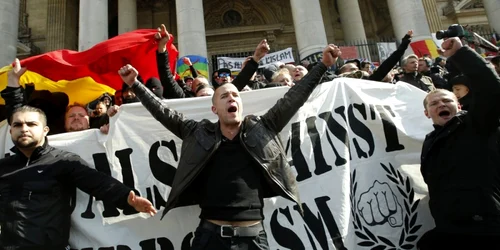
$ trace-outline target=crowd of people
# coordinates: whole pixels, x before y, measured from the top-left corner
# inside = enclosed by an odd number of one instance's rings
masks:
[[[159,78],[142,79],[133,65],[126,65],[119,70],[124,86],[112,96],[107,93],[88,104],[71,104],[55,94],[43,92],[36,94],[29,86],[22,88],[18,82],[25,71],[17,58],[8,76],[8,86],[0,95],[5,99],[8,121],[11,126],[11,135],[18,152],[13,156],[0,160],[0,193],[19,186],[17,182],[37,171],[56,166],[47,176],[28,179],[22,188],[28,189],[30,201],[32,188],[43,186],[44,190],[63,188],[56,200],[50,200],[60,208],[51,211],[38,193],[33,192],[33,200],[46,205],[27,204],[48,214],[63,213],[66,219],[57,221],[33,220],[38,212],[18,212],[22,208],[16,205],[0,211],[1,225],[0,245],[34,249],[63,249],[68,245],[69,230],[68,189],[78,187],[96,196],[111,200],[121,207],[131,206],[136,210],[154,215],[156,211],[148,200],[136,196],[129,189],[90,169],[78,156],[50,147],[45,135],[97,128],[104,134],[109,131],[109,118],[118,113],[121,104],[139,102],[164,126],[183,141],[181,156],[163,215],[175,207],[197,204],[201,207],[201,221],[192,243],[192,249],[268,249],[267,236],[262,224],[264,197],[281,196],[294,202],[301,208],[299,193],[279,138],[279,133],[309,97],[316,86],[340,77],[354,78],[396,84],[402,80],[428,93],[424,101],[425,115],[432,120],[435,128],[426,138],[422,153],[421,172],[429,188],[430,208],[437,227],[426,233],[419,243],[419,249],[469,249],[484,243],[498,244],[500,235],[500,161],[499,138],[500,56],[494,57],[488,62],[456,37],[447,38],[442,45],[442,56],[435,59],[413,55],[403,57],[413,37],[411,30],[406,34],[398,48],[373,71],[370,62],[351,60],[340,63],[342,51],[334,44],[326,45],[320,62],[299,65],[276,63],[259,70],[259,61],[270,51],[266,39],[257,44],[253,56],[247,57],[240,72],[235,78],[229,69],[222,68],[213,72],[211,80],[197,74],[188,57],[183,60],[190,68],[193,76],[175,80],[170,68],[166,46],[171,38],[163,24],[156,35],[158,44],[156,59]],[[239,92],[288,85],[288,93],[262,116],[242,116],[243,105]],[[218,116],[218,122],[188,120],[181,114],[170,109],[162,99],[193,98],[212,95],[212,112]],[[37,231],[32,235],[24,234],[34,228],[54,228],[58,230]],[[1,196],[11,203],[24,196]],[[459,212],[449,213],[448,208],[462,205]],[[340,66],[333,72],[327,70],[335,65]],[[471,143],[478,144],[474,150],[467,146]]]
[[[195,97],[212,96],[216,87],[229,82],[239,86],[240,82],[245,83],[238,91],[248,91],[265,88],[284,86],[292,87],[300,81],[316,63],[303,62],[297,65],[293,64],[274,63],[263,68],[259,68],[255,60],[259,60],[265,55],[260,54],[252,60],[253,56],[246,58],[237,78],[230,69],[221,68],[214,71],[210,80],[199,74],[187,57],[183,58],[184,63],[190,67],[191,76],[187,76],[182,79],[174,77],[170,68],[166,46],[169,38],[158,39],[158,47],[156,55],[156,64],[159,75],[159,79],[153,77],[144,81],[139,75],[138,79],[158,97],[164,99],[189,98]],[[8,73],[8,87],[0,93],[6,102],[6,112],[2,116],[9,114],[15,107],[24,104],[40,108],[46,112],[51,130],[48,135],[96,128],[107,134],[109,127],[109,118],[115,114],[121,104],[139,102],[133,90],[123,83],[122,88],[113,95],[106,93],[90,103],[68,103],[68,98],[64,93],[44,91],[35,91],[33,85],[28,84],[23,89],[19,83],[19,79],[24,72],[17,59],[14,63],[14,69]],[[329,81],[339,77],[345,77],[370,80],[395,84],[400,81],[408,83],[427,92],[437,89],[447,89],[454,92],[460,100],[462,106],[468,107],[468,87],[470,80],[455,68],[443,57],[438,57],[434,59],[427,55],[420,57],[413,54],[402,58],[411,43],[413,33],[410,29],[402,40],[398,48],[374,70],[372,62],[355,59],[342,61],[334,65],[335,70],[327,72],[321,81]],[[500,72],[500,56],[490,59],[497,72]],[[166,32],[163,25],[160,29]]]

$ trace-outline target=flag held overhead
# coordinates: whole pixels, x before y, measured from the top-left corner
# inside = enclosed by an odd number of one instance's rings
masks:
[[[156,64],[156,54],[157,44],[154,35],[157,31],[153,29],[142,29],[119,35],[96,45],[88,50],[80,52],[68,50],[59,50],[21,60],[21,66],[27,68],[27,72],[21,77],[20,82],[22,86],[28,83],[33,83],[36,90],[48,90],[52,92],[63,92],[68,95],[70,104],[75,103],[88,103],[106,92],[112,94],[121,89],[122,83],[121,79],[117,72],[119,68],[126,64],[131,64],[138,69],[143,79],[147,79],[158,76]],[[167,45],[170,67],[175,74],[176,59],[178,55],[178,51],[172,43],[172,38]],[[0,91],[7,86],[7,73],[13,66],[6,66],[0,69]],[[0,98],[0,104],[4,104],[4,100]]]

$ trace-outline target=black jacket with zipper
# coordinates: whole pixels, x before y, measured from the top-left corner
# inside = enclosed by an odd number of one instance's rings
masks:
[[[482,57],[468,47],[463,47],[447,60],[452,63],[465,75],[474,80],[470,85],[471,90],[468,95],[473,95],[468,111],[461,111],[443,126],[435,126],[435,130],[426,136],[422,149],[421,160],[421,171],[429,191],[429,205],[431,213],[435,221],[437,231],[465,235],[500,235],[500,156],[498,148],[498,136],[500,112],[500,78]]]
[[[117,180],[91,168],[78,155],[48,146],[47,139],[43,146],[36,148],[31,157],[27,157],[16,149],[13,150],[16,154],[0,160],[0,250],[21,250],[28,249],[32,250],[63,249],[68,245],[70,226],[70,217],[73,209],[72,204],[77,188],[101,200],[112,202],[119,208],[123,209],[129,206],[127,200],[130,189]]]
[[[245,148],[262,168],[265,174],[264,175],[273,192],[272,196],[281,196],[295,202],[300,206],[300,201],[295,178],[290,168],[278,133],[283,129],[301,107],[305,103],[327,69],[323,63],[318,63],[303,79],[300,83],[291,88],[281,99],[262,116],[256,116],[250,115],[244,118],[240,132],[240,138]],[[182,114],[172,110],[139,82],[135,82],[132,87],[142,103],[151,114],[170,131],[182,140],[181,155],[170,193],[163,212],[163,216],[170,210],[177,207],[197,204],[196,197],[196,191],[190,185],[202,170],[210,158],[220,145],[222,137],[219,125],[208,120],[197,121],[186,119]],[[244,86],[245,82],[240,84]]]

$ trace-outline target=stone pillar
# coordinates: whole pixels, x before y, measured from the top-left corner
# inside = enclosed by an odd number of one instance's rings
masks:
[[[48,0],[47,7],[47,24],[46,47],[47,52],[56,50],[65,49],[75,50],[77,46],[76,41],[77,34],[75,30],[77,26],[76,23],[77,21],[75,16],[77,13],[77,7],[75,1],[57,0]]]
[[[432,39],[431,33],[423,5],[422,0],[388,0],[388,4],[395,35],[398,40],[402,39],[409,30],[413,30],[414,32],[412,42],[429,39]],[[409,48],[406,54],[411,53],[411,48]]]
[[[118,1],[118,33],[120,34],[135,30],[137,29],[137,5],[136,0],[122,0]]]
[[[422,40],[423,37],[429,37],[431,33],[429,27],[426,16],[424,8],[421,0],[388,0],[389,11],[390,13],[396,39],[400,39],[404,37],[408,30],[412,29],[414,32],[414,37],[413,41]]]
[[[78,50],[81,51],[86,50],[99,43],[108,39],[108,0],[80,0],[79,27],[79,43]]]
[[[422,0],[423,4],[431,33],[435,33],[440,30],[444,28],[439,14],[438,13],[437,5],[436,0]]]
[[[176,0],[177,31],[177,37],[180,57],[187,55],[198,55],[207,58],[207,47],[205,31],[205,26],[203,4],[202,0]]]
[[[483,0],[484,6],[490,26],[493,29],[498,33],[500,33],[500,1],[498,0]]]
[[[323,51],[327,44],[327,39],[319,0],[290,0],[294,25],[299,54],[301,60],[309,56]]]
[[[8,65],[12,63],[16,57],[17,51],[18,32],[19,22],[19,18],[20,0],[0,0],[0,42],[1,46],[0,53],[0,68],[4,66]]]
[[[364,25],[361,14],[359,4],[357,0],[338,0],[338,6],[344,37],[344,41],[345,43],[354,45],[359,44],[366,44],[366,35]],[[366,59],[371,60],[368,47],[366,46],[358,46],[359,56]]]

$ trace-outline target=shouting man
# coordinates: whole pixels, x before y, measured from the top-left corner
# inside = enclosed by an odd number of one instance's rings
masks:
[[[447,90],[439,89],[431,91],[424,99],[425,115],[432,120],[435,129],[425,137],[421,155],[421,171],[429,191],[429,205],[436,227],[424,235],[419,242],[419,249],[425,250],[444,249],[496,249],[500,244],[500,156],[498,148],[498,136],[500,116],[500,79],[492,67],[475,51],[463,45],[459,38],[454,37],[444,41],[442,45],[444,56],[470,80],[471,100],[467,111],[462,110],[455,95]]]
[[[307,100],[327,69],[335,63],[341,51],[334,45],[328,45],[323,52],[323,59],[299,83],[293,87],[263,116],[242,116],[243,104],[237,87],[231,83],[226,83],[217,88],[212,98],[212,110],[219,118],[219,122],[213,123],[208,120],[196,121],[187,119],[181,114],[171,109],[136,80],[138,71],[129,64],[118,70],[124,82],[129,84],[148,111],[171,132],[183,140],[181,157],[163,215],[175,207],[197,204],[201,207],[201,221],[192,244],[192,249],[268,249],[267,237],[262,224],[264,197],[281,196],[300,205],[295,179],[291,171],[278,134]]]

